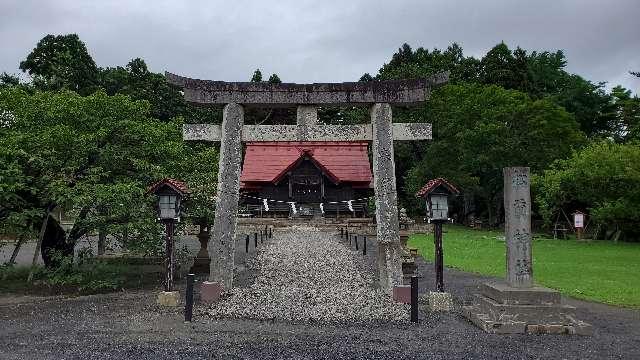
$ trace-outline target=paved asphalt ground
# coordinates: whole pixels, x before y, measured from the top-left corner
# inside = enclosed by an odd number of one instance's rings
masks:
[[[194,323],[184,323],[181,309],[168,310],[155,306],[155,291],[139,291],[77,297],[31,297],[0,294],[0,359],[640,359],[640,311],[568,299],[564,301],[578,307],[579,318],[593,324],[596,329],[595,335],[590,337],[559,335],[493,335],[482,332],[459,315],[459,304],[468,300],[479,284],[489,278],[448,269],[445,273],[446,288],[458,298],[457,309],[451,313],[439,314],[421,313],[421,321],[418,325],[403,323],[334,323],[330,324],[227,319],[213,320],[204,314],[205,307],[196,307]],[[432,265],[419,261],[419,269],[423,277],[420,282],[422,293],[434,288]]]

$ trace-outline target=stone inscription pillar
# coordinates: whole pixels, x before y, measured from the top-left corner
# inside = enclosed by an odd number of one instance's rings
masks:
[[[233,283],[236,218],[239,198],[239,190],[242,156],[242,143],[241,132],[244,120],[244,108],[238,104],[232,103],[225,106],[223,112],[223,120],[221,128],[221,139],[216,206],[212,238],[212,246],[208,247],[211,260],[211,265],[209,281],[217,283],[225,290],[232,289]]]
[[[530,179],[528,167],[512,167],[503,169],[504,187],[505,227],[506,259],[507,272],[506,279],[509,285],[516,288],[530,288],[533,283],[531,242],[532,238],[531,231],[531,210]]]
[[[378,246],[378,271],[381,288],[391,293],[394,286],[401,283],[402,275],[400,256],[400,245],[396,187],[392,125],[392,114],[391,105],[384,103],[373,104],[371,110],[373,163],[374,185],[376,204],[377,238]]]
[[[507,267],[506,284],[502,282],[489,282],[481,285],[479,294],[474,294],[475,302],[471,305],[463,306],[463,316],[486,332],[502,334],[569,334],[592,335],[593,329],[592,325],[576,319],[575,307],[561,303],[561,297],[558,291],[533,285],[531,239],[531,220],[530,169],[526,167],[509,167],[503,169],[504,189],[506,259]]]

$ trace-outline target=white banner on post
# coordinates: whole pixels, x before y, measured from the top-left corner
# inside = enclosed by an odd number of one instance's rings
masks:
[[[350,200],[347,202],[348,208],[351,212],[354,212],[353,203],[352,205],[353,200]]]
[[[295,202],[287,202],[290,204],[291,208],[292,211],[294,215],[297,214],[297,210],[295,204]]]

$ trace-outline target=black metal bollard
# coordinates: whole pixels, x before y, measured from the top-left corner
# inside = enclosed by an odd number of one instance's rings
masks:
[[[417,276],[412,276],[411,279],[411,322],[417,323],[418,321],[418,280]]]
[[[356,251],[358,251],[359,250],[358,237],[357,235],[354,235],[355,247]]]
[[[263,230],[260,230],[260,241],[261,245],[264,241],[263,238],[264,240],[263,234]]]
[[[366,255],[367,251],[367,237],[365,236],[363,236],[363,247],[362,254],[365,255]]]
[[[265,239],[267,238],[268,226],[269,225],[265,225],[264,231],[264,235]]]
[[[442,221],[434,221],[434,234],[435,256],[436,284],[437,292],[444,292],[443,271],[443,258],[442,235]]]
[[[248,253],[249,251],[250,236],[248,235],[246,235],[245,252]]]
[[[269,228],[269,239],[271,239],[273,234],[272,233],[272,228]]]
[[[256,231],[254,234],[254,246],[257,250],[258,242],[258,234]]]
[[[344,237],[344,230],[341,226],[340,231],[340,236],[342,240]]]
[[[348,229],[345,229],[345,238],[349,240],[350,242],[350,239]]]
[[[185,301],[185,311],[184,313],[185,317],[185,321],[190,322],[192,321],[194,297],[194,284],[195,274],[188,274],[187,277],[186,298]]]

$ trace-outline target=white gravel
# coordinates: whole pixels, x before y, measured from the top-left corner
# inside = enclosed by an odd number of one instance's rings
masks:
[[[335,236],[311,227],[295,227],[284,231],[280,231],[261,248],[256,256],[247,266],[256,268],[258,274],[253,284],[248,287],[232,289],[221,301],[213,305],[208,311],[211,316],[217,318],[223,317],[296,321],[345,322],[392,321],[408,322],[409,314],[408,305],[394,303],[390,297],[373,287],[374,275],[361,270],[363,261],[361,253],[352,251]]]

